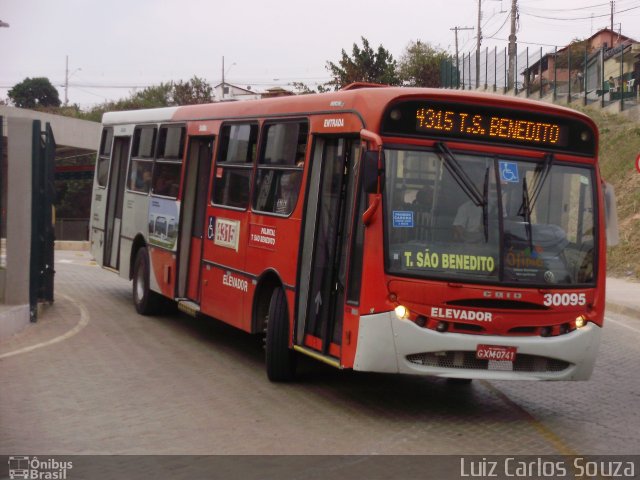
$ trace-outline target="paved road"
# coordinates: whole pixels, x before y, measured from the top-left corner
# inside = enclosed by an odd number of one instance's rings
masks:
[[[146,318],[136,314],[131,302],[131,284],[91,264],[86,253],[57,253],[56,302],[41,315],[41,321],[13,339],[0,344],[0,454],[40,453],[53,454],[338,454],[637,454],[640,450],[640,381],[637,368],[640,349],[640,322],[618,314],[609,315],[595,374],[589,382],[528,383],[476,382],[469,386],[452,386],[439,379],[342,372],[304,358],[299,382],[286,385],[269,383],[264,372],[262,341],[214,321],[195,320],[178,314]]]

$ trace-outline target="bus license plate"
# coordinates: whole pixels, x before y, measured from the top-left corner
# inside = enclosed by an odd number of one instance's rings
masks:
[[[517,349],[518,347],[506,346],[485,345],[481,344],[477,346],[476,353],[476,358],[484,360],[507,361],[512,362],[515,360]]]

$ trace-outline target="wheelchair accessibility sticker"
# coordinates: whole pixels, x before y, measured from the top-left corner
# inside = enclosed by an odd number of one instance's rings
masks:
[[[500,161],[499,166],[500,174],[502,181],[514,183],[519,183],[518,165],[514,162]]]

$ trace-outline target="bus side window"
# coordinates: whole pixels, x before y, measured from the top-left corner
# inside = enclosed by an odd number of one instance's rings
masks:
[[[257,146],[258,124],[233,124],[222,126],[220,136],[220,145],[216,161],[212,200],[214,204],[238,208],[246,209],[249,203],[249,196],[253,162],[256,156]]]
[[[156,132],[156,127],[136,127],[134,134],[131,155],[131,160],[129,165],[128,188],[131,190],[142,193],[148,193],[151,186],[153,159],[154,155]]]
[[[284,215],[288,215],[292,212],[296,205],[300,189],[306,151],[308,132],[308,122],[288,122],[286,123],[269,124],[265,126],[265,142],[262,155],[258,164],[255,194],[253,204],[254,210]]]
[[[98,186],[105,187],[107,184],[109,170],[111,151],[113,140],[113,128],[105,128],[102,133],[100,148],[98,155],[96,170],[97,172],[96,177]]]
[[[164,126],[160,128],[157,156],[155,167],[153,171],[152,192],[155,195],[177,198],[179,190],[183,157],[185,136],[185,128],[182,126]]]
[[[154,195],[158,195],[176,198],[178,194],[180,181],[181,168],[181,164],[177,163],[162,163],[158,162],[153,173],[153,183],[152,192]]]

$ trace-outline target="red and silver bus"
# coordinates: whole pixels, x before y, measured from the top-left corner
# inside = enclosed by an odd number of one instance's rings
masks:
[[[266,335],[266,367],[270,380],[283,381],[294,377],[297,355],[308,355],[341,369],[424,375],[461,379],[582,380],[591,376],[601,335],[605,304],[605,222],[609,209],[598,165],[598,131],[589,117],[569,109],[511,97],[457,91],[353,85],[339,92],[105,114],[96,167],[91,220],[91,249],[97,263],[133,281],[133,301],[139,314],[153,314],[168,300],[190,314],[215,318],[248,332]]]

